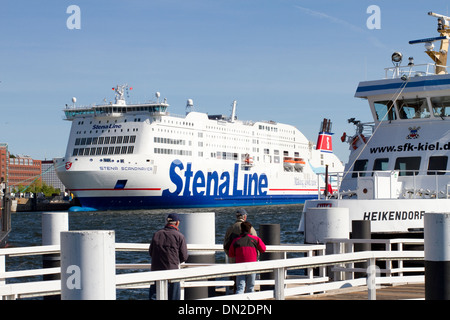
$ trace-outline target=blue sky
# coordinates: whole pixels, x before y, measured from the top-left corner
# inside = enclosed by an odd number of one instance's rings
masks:
[[[250,0],[130,0],[124,1],[50,0],[42,1],[2,0],[0,6],[0,142],[7,142],[11,153],[29,155],[36,159],[64,156],[71,123],[63,120],[63,106],[76,96],[78,106],[113,100],[112,86],[126,82],[132,87],[129,102],[141,102],[153,99],[156,90],[168,99],[172,113],[184,114],[187,99],[194,99],[195,110],[212,114],[230,114],[232,101],[237,100],[237,116],[243,120],[272,120],[294,125],[315,143],[321,120],[328,117],[333,123],[335,153],[346,163],[349,148],[339,140],[343,132],[354,133],[354,128],[346,122],[348,118],[355,117],[363,121],[372,121],[366,101],[353,98],[359,81],[384,78],[384,68],[392,66],[390,58],[393,51],[402,51],[405,57],[414,56],[416,63],[428,62],[422,45],[408,45],[409,40],[436,36],[436,19],[428,16],[428,10],[448,15],[448,1],[400,1]],[[80,7],[80,29],[68,29],[66,23],[71,14],[65,13],[70,4]],[[378,5],[381,14],[380,29],[369,29],[366,24],[371,14],[366,11],[370,5]]]

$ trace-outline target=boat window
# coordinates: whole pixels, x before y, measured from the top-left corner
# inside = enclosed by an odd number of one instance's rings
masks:
[[[395,110],[393,107],[393,102],[391,101],[377,101],[375,102],[374,103],[374,108],[377,116],[377,120],[380,121],[386,121],[395,120],[396,118]]]
[[[411,99],[402,99],[397,101],[398,110],[401,119],[411,119],[428,118],[430,117],[430,113],[428,109],[428,106],[426,98],[415,98]]]
[[[422,157],[400,157],[396,159],[395,168],[395,170],[400,170],[399,175],[402,176],[408,176],[417,175],[420,166],[421,158]]]
[[[377,158],[379,159],[375,159],[373,169],[373,171],[384,171],[388,170],[389,159],[387,158]],[[373,173],[372,174],[373,176]]]
[[[365,176],[366,175],[365,171],[367,171],[368,160],[366,159],[362,160],[359,160],[355,161],[354,167],[352,175],[352,178],[361,177]]]
[[[450,96],[445,96],[441,97],[435,97],[431,98],[431,100],[433,111],[434,116],[439,117],[446,117],[450,116]]]
[[[431,156],[429,160],[428,169],[427,175],[443,175],[447,172],[444,171],[447,170],[448,157],[446,156]]]

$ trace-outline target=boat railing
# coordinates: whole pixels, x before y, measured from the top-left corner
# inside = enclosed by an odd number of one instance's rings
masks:
[[[436,68],[443,68],[447,71],[447,66],[443,66],[431,63],[425,64],[417,64],[405,66],[397,66],[393,67],[385,68],[385,79],[391,79],[400,78],[404,76],[410,77],[436,75]],[[417,68],[421,68],[421,70],[417,70]]]
[[[361,196],[375,198],[433,199],[450,199],[450,170],[389,170],[387,171],[352,171],[333,173],[328,173],[328,180],[331,185],[333,192],[325,194],[327,198],[335,198],[340,199],[348,197]],[[325,196],[324,188],[325,173],[318,174],[318,198],[322,200]],[[358,179],[355,183],[355,190],[345,190],[342,186],[344,179]],[[357,185],[363,180],[372,180],[373,193]]]

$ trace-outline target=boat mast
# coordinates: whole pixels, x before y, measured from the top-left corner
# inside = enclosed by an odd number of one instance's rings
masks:
[[[441,40],[440,51],[433,51],[428,49],[433,47],[427,47],[427,51],[426,52],[435,63],[436,67],[435,74],[446,74],[447,58],[449,44],[449,40],[450,30],[449,25],[450,17],[449,17],[431,12],[427,14],[438,18],[438,26],[437,30],[440,34],[439,40]]]

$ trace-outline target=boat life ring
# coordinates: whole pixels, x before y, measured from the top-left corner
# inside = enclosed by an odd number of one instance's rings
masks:
[[[358,136],[354,137],[351,144],[353,149],[356,150],[358,148],[357,144],[360,139],[360,136],[365,145],[366,144],[366,140],[365,136],[361,134],[362,135],[356,135]]]

